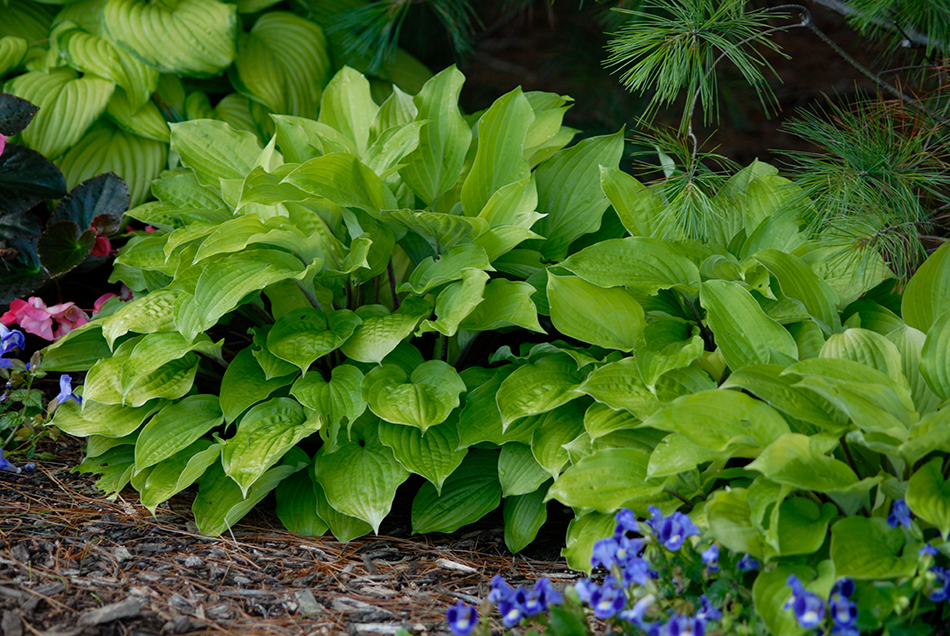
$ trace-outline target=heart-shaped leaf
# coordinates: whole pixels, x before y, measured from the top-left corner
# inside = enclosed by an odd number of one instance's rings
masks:
[[[414,498],[412,506],[412,528],[414,533],[441,532],[453,532],[463,526],[476,521],[499,506],[501,498],[501,488],[498,478],[498,452],[472,449],[454,473],[445,480],[440,494],[431,483],[423,484]]]
[[[59,198],[65,195],[67,191],[66,183],[62,173],[57,166],[38,152],[17,144],[7,144],[0,156],[0,209],[7,219],[9,215],[28,210],[43,200]]]
[[[92,228],[99,234],[108,235],[118,231],[122,217],[129,205],[129,190],[124,181],[114,174],[106,173],[84,182],[75,188],[58,203],[50,218],[51,223],[68,220],[74,223],[83,231]]]
[[[368,372],[363,382],[363,396],[372,411],[385,421],[415,427],[424,432],[430,427],[445,421],[451,412],[460,404],[459,395],[466,390],[465,384],[452,366],[440,360],[431,360],[419,366],[409,375],[402,367],[392,364],[384,364]]]
[[[311,308],[304,308],[288,312],[278,320],[267,336],[267,347],[274,355],[299,367],[305,378],[312,362],[340,347],[354,332],[363,321],[350,310],[337,310],[330,314],[328,323],[326,316],[318,310]]]
[[[81,233],[75,222],[68,220],[51,223],[40,237],[37,247],[39,256],[44,268],[54,277],[58,277],[79,265],[90,254],[95,243],[95,233],[92,229]]]

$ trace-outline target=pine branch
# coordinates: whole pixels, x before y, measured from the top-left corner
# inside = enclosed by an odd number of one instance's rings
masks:
[[[898,32],[904,39],[903,46],[908,47],[913,43],[930,51],[935,49],[950,50],[950,40],[939,40],[918,31],[912,27],[901,27],[893,21],[873,18],[865,18],[868,23],[890,30]],[[864,13],[842,0],[808,0],[813,3],[824,7],[846,17],[862,16]]]

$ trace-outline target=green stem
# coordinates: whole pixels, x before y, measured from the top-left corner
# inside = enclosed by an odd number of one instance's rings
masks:
[[[315,295],[300,281],[295,281],[296,284],[301,291],[313,307],[321,311],[324,311],[321,305]]]
[[[396,290],[396,286],[393,262],[392,258],[390,258],[387,267],[387,272],[389,280],[389,283],[393,301],[393,312],[398,311],[400,305]]]
[[[860,474],[859,473],[855,461],[852,455],[849,447],[844,436],[842,436],[839,441],[840,443],[849,465],[856,475]]]

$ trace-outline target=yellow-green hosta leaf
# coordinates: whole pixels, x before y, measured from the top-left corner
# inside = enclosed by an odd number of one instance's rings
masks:
[[[555,499],[566,505],[578,508],[590,508],[602,513],[611,513],[632,503],[646,504],[663,499],[663,479],[650,479],[646,476],[649,454],[641,449],[607,449],[597,451],[571,466],[558,477],[548,491],[544,501]]]
[[[329,528],[328,523],[321,518],[317,511],[317,498],[314,486],[315,484],[309,470],[302,470],[281,482],[275,491],[276,505],[275,511],[284,526],[288,531],[303,536],[318,537],[324,535]],[[298,447],[291,451],[300,451]]]
[[[56,25],[50,35],[51,43],[63,58],[74,68],[82,72],[113,81],[125,90],[130,110],[138,110],[146,104],[158,86],[159,71],[143,63],[124,50],[117,47],[107,39],[86,31],[73,21],[65,20]]]
[[[764,552],[760,534],[752,518],[752,510],[745,487],[716,491],[705,503],[705,513],[709,529],[716,540],[729,549],[738,553],[748,553],[759,558],[763,557]]]
[[[694,443],[684,436],[678,433],[670,433],[660,442],[651,453],[647,471],[648,477],[665,477],[682,473],[692,470],[703,463],[711,461],[725,461],[730,458],[731,452],[719,452]]]
[[[489,230],[488,223],[483,219],[476,217],[471,218],[467,217],[423,211],[401,209],[399,210],[387,210],[383,213],[388,218],[403,225],[423,238],[438,255],[456,245],[473,241],[478,238]]]
[[[537,212],[538,199],[536,182],[533,175],[522,180],[505,185],[493,193],[485,205],[477,214],[481,218],[485,219],[492,228],[511,226],[527,229],[531,228],[543,215]]]
[[[592,570],[591,561],[594,543],[613,534],[617,524],[613,513],[606,514],[588,510],[582,511],[575,510],[575,518],[570,521],[567,532],[566,545],[561,551],[561,555],[565,557],[569,566],[575,570],[588,573]]]
[[[289,312],[279,319],[267,336],[267,349],[276,356],[299,367],[305,378],[312,362],[338,348],[351,336],[362,321],[356,314],[348,310],[335,310],[329,317],[329,325],[325,314],[313,308],[303,308]]]
[[[365,306],[356,312],[364,321],[340,349],[346,356],[360,362],[380,364],[385,357],[395,349],[397,345],[411,334],[420,320],[429,315],[432,309],[431,303],[421,298],[411,297],[402,303],[396,312],[383,315],[368,313],[371,306]]]
[[[782,563],[773,569],[758,574],[752,589],[756,613],[762,617],[770,633],[779,636],[801,636],[809,632],[796,621],[794,612],[783,608],[793,593],[787,582],[790,575],[794,574],[806,585],[806,589],[817,593],[816,581],[812,582],[815,577],[815,569],[804,565]],[[756,555],[761,557],[761,552]]]
[[[506,428],[503,424],[496,400],[496,394],[502,382],[514,370],[510,365],[501,367],[489,381],[466,394],[466,401],[459,418],[460,445],[466,447],[485,441],[501,446],[510,442],[530,443],[534,430],[541,420],[541,416],[521,418]]]
[[[436,300],[435,312],[437,320],[423,320],[416,333],[417,337],[428,332],[437,331],[446,337],[454,336],[458,330],[460,323],[467,318],[482,301],[485,288],[489,276],[484,270],[473,268],[466,268],[462,273],[462,280],[449,284],[440,292]]]
[[[262,103],[272,112],[315,119],[318,115],[322,90],[329,79],[331,67],[323,32],[316,23],[290,13],[275,11],[262,15],[255,23],[249,33],[240,35],[238,53],[235,65],[239,91]]]
[[[236,482],[245,496],[253,484],[288,451],[300,441],[319,430],[323,419],[317,415],[309,417],[295,400],[288,398],[275,398],[254,406],[240,419],[234,436],[228,440],[222,452],[222,464],[226,473]]]
[[[24,60],[30,43],[23,37],[12,35],[5,35],[0,38],[0,78],[2,78],[5,74],[18,66]]]
[[[472,131],[461,115],[458,105],[459,95],[465,78],[453,65],[428,80],[412,101],[417,110],[416,121],[429,121],[420,131],[419,147],[404,158],[405,165],[399,173],[415,194],[427,205],[458,184],[472,138]]]
[[[235,130],[250,132],[255,136],[260,144],[266,143],[274,135],[275,126],[267,107],[238,93],[231,93],[220,100],[213,109],[213,118],[228,124]]]
[[[418,111],[413,101],[413,96],[405,92],[397,86],[393,86],[393,92],[384,100],[376,114],[370,127],[370,133],[368,142],[372,145],[380,138],[383,133],[392,128],[401,126],[415,120]]]
[[[463,208],[468,216],[473,216],[481,211],[492,196],[502,187],[530,177],[530,165],[524,157],[525,136],[535,116],[531,106],[520,87],[497,99],[479,119],[477,124],[478,140],[474,162],[463,184],[460,195]]]
[[[801,258],[776,250],[763,250],[752,256],[763,265],[777,278],[783,294],[802,303],[811,316],[820,321],[827,333],[836,333],[840,328],[840,316],[837,308],[838,296],[828,284],[816,275],[812,269]]]
[[[943,400],[950,400],[950,308],[938,316],[928,332],[920,354],[920,372],[932,392]]]
[[[910,479],[906,495],[906,503],[916,515],[925,521],[934,525],[939,529],[942,536],[950,536],[950,481],[944,479],[942,472],[942,459],[937,457],[918,469]]]
[[[369,81],[359,72],[345,65],[341,70],[337,72],[327,85],[320,102],[320,122],[334,129],[355,144],[356,155],[362,157],[366,151],[370,128],[379,108],[371,97]]]
[[[171,149],[179,153],[183,165],[193,170],[200,184],[220,191],[222,179],[243,179],[253,168],[262,149],[254,135],[244,131],[234,129],[226,123],[210,120],[198,120],[171,124]]]
[[[323,416],[328,427],[336,431],[345,421],[349,428],[366,410],[366,403],[362,395],[363,373],[353,365],[337,365],[332,369],[329,383],[318,373],[312,373],[295,381],[290,392],[300,403]]]
[[[662,375],[669,370],[686,366],[703,354],[705,348],[697,326],[677,318],[665,317],[656,320],[646,326],[643,332],[644,341],[643,346],[637,347],[635,356],[644,382],[648,387],[653,387]]]
[[[644,426],[681,434],[694,443],[714,451],[720,452],[745,446],[764,448],[784,434],[789,433],[788,424],[781,415],[765,403],[735,391],[719,390],[707,390],[695,394],[682,396],[663,406],[653,415],[644,421]]]
[[[350,440],[342,440],[338,449],[330,455],[326,451],[326,447],[321,447],[313,460],[313,476],[322,488],[330,505],[340,513],[366,521],[377,533],[380,524],[390,510],[398,487],[411,475],[395,458],[392,449],[382,444],[377,433],[376,418],[362,426],[353,428]]]
[[[165,168],[168,154],[168,144],[124,131],[103,119],[92,126],[81,140],[57,162],[70,189],[90,178],[106,172],[113,172],[125,181],[130,190],[130,207],[136,207],[147,197],[150,182]]]
[[[532,454],[539,464],[548,472],[550,476],[556,479],[569,460],[569,454],[564,446],[571,442],[584,432],[584,416],[590,401],[585,399],[569,402],[545,414],[541,422],[535,430],[531,442]]]
[[[326,198],[341,206],[359,208],[373,214],[382,210],[396,207],[395,200],[391,192],[377,175],[354,155],[340,152],[335,152],[306,161],[299,165],[282,179],[282,183],[289,184],[311,195]]]
[[[518,442],[508,442],[502,446],[498,466],[498,475],[504,497],[523,495],[534,492],[551,477],[546,469],[535,458],[529,445]]]
[[[313,485],[313,491],[316,498],[316,514],[327,523],[333,536],[339,541],[344,542],[366,535],[373,531],[373,527],[361,519],[347,515],[335,509],[328,501],[325,492],[320,483],[313,479],[312,471],[308,471],[311,475],[311,481]]]
[[[103,475],[96,482],[96,487],[105,494],[113,498],[129,484],[134,468],[133,445],[121,445],[110,449],[98,457],[88,457],[72,470],[79,473],[94,473]]]
[[[665,207],[663,200],[652,193],[650,189],[642,184],[630,175],[616,168],[600,166],[600,179],[601,187],[627,231],[634,237],[650,237],[656,235],[659,225],[659,219]]]
[[[484,249],[476,245],[470,244],[463,244],[449,249],[438,258],[428,257],[418,264],[410,275],[407,281],[400,284],[397,288],[397,292],[410,291],[419,295],[423,295],[430,290],[443,284],[463,278],[463,271],[467,268],[475,268],[488,271],[494,271],[490,264],[488,257]]]
[[[163,400],[158,400],[145,406],[137,408],[115,404],[105,404],[86,398],[81,406],[70,400],[58,406],[51,424],[72,436],[85,437],[93,434],[113,438],[118,438],[130,434],[139,428],[144,421],[168,403]]]
[[[910,280],[903,295],[901,308],[904,321],[910,326],[927,333],[938,317],[950,308],[950,245],[944,244],[927,259]]]
[[[139,491],[141,504],[154,514],[157,506],[196,482],[212,464],[216,463],[220,455],[223,443],[213,443],[209,440],[199,439],[192,444],[152,467],[144,469],[144,481],[137,486],[133,478],[133,483]]]
[[[153,102],[149,101],[136,110],[129,100],[125,91],[117,87],[107,107],[106,114],[114,123],[124,130],[146,138],[167,143],[170,139],[170,130],[168,125],[157,106]]]
[[[206,187],[199,183],[194,173],[189,170],[179,169],[175,171],[169,171],[151,182],[151,191],[154,196],[164,203],[181,208],[220,210],[230,210],[215,189]]]
[[[424,432],[429,428],[445,421],[451,412],[460,404],[459,395],[466,390],[465,384],[452,366],[440,360],[431,360],[416,367],[411,374],[398,365],[384,364],[369,371],[363,381],[363,398],[374,413],[387,422],[415,427]]]
[[[271,330],[273,329],[273,325],[263,325],[258,327],[252,327],[254,348],[253,354],[268,380],[278,377],[282,377],[291,374],[296,374],[296,368],[293,364],[275,356],[267,347],[267,339]]]
[[[465,447],[460,447],[457,426],[457,417],[450,417],[447,421],[429,428],[424,432],[413,427],[394,424],[384,421],[379,421],[379,438],[382,443],[392,449],[395,458],[404,468],[412,473],[419,474],[433,484],[439,493],[447,477],[462,463],[468,451]]]
[[[441,532],[453,532],[463,526],[476,521],[499,505],[501,498],[501,488],[498,478],[498,452],[471,449],[459,467],[445,481],[440,492],[430,483],[423,484],[414,498],[412,506],[412,528],[414,533]]]
[[[285,376],[268,379],[253,353],[252,347],[246,347],[230,362],[221,382],[220,403],[226,422],[230,424],[247,408],[268,397],[275,391],[294,382],[298,374],[294,373]]]
[[[707,323],[715,335],[717,344],[730,368],[734,371],[753,364],[787,363],[798,359],[798,346],[792,335],[778,323],[767,316],[750,292],[742,288],[739,283],[722,280],[708,280],[701,284],[700,302],[707,311]]]
[[[912,576],[917,567],[917,553],[902,554],[906,539],[899,529],[889,527],[884,518],[875,517],[851,516],[839,520],[832,526],[830,554],[836,569],[836,577],[850,577],[856,580],[874,580],[891,579]]]
[[[156,398],[177,399],[187,394],[192,388],[199,364],[199,359],[195,353],[189,353],[182,357],[167,363],[147,375],[139,376],[122,399],[126,404],[136,407]]]
[[[217,395],[200,395],[189,396],[174,404],[167,406],[157,413],[140,432],[135,449],[136,471],[152,466],[169,458],[192,444],[213,428],[223,423],[224,419]]]
[[[40,109],[30,125],[21,133],[20,138],[24,144],[49,158],[57,158],[83,138],[89,128],[104,112],[115,87],[114,82],[96,77],[81,77],[71,68],[56,68],[47,73],[35,71],[18,76],[6,84],[5,91],[34,103]]]
[[[522,495],[506,496],[504,503],[503,513],[504,523],[504,537],[506,545],[512,553],[518,553],[534,541],[538,532],[547,519],[547,507],[544,501],[548,486],[543,484],[536,491]]]
[[[172,73],[189,76],[206,77],[218,74],[232,63],[236,54],[237,24],[237,10],[235,5],[222,3],[217,0],[182,0],[173,4],[151,3],[141,0],[108,0],[103,7],[103,25],[110,39],[143,63],[165,73]]]
[[[597,401],[614,409],[623,409],[643,420],[653,414],[661,404],[659,400],[644,383],[635,357],[628,357],[605,364],[592,371],[576,390],[591,396]]]
[[[388,129],[367,149],[362,158],[363,162],[378,175],[393,189],[402,185],[402,181],[397,172],[405,156],[418,147],[420,131],[428,122],[410,122]]]
[[[819,492],[842,491],[857,483],[859,478],[848,465],[841,461],[824,455],[806,435],[789,433],[781,436],[763,450],[754,461],[746,467],[750,470],[756,470],[766,476],[769,480],[795,488]]]
[[[596,403],[587,408],[584,417],[584,427],[590,438],[594,440],[617,431],[632,429],[638,427],[641,419],[626,411],[614,409],[601,403]]]
[[[542,358],[538,361],[520,366],[513,373],[503,380],[497,390],[496,399],[504,430],[519,418],[548,412],[581,396],[576,390],[583,382],[585,374],[578,370],[576,362],[567,355],[556,355]]]
[[[508,327],[519,327],[540,333],[545,333],[538,320],[538,313],[531,296],[537,291],[529,283],[498,278],[489,281],[484,289],[481,302],[462,320],[460,327],[467,330],[480,331],[498,330]]]
[[[225,473],[221,463],[213,463],[201,477],[198,496],[197,494],[192,509],[199,532],[205,535],[216,536],[229,529],[253,508],[282,481],[296,472],[305,468],[306,464],[276,466],[264,473],[245,494],[232,478]]]
[[[860,328],[851,328],[829,336],[819,353],[819,358],[830,358],[851,360],[881,372],[888,376],[892,381],[900,385],[906,385],[907,381],[904,377],[902,372],[901,353],[893,343],[885,337],[875,332]]]
[[[646,322],[643,308],[626,290],[618,288],[605,288],[588,282],[577,276],[557,276],[548,271],[547,294],[552,322],[557,330],[566,335],[587,343],[628,352],[635,348],[642,335]]]
[[[924,333],[907,325],[902,326],[889,332],[886,337],[897,346],[900,353],[902,373],[908,382],[916,411],[922,415],[937,410],[942,400],[931,391],[921,372],[920,367],[922,350],[927,337]]]

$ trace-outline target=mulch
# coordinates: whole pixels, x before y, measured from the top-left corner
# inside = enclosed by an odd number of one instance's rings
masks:
[[[266,503],[246,517],[223,537],[200,536],[190,513],[193,493],[182,493],[159,507],[154,518],[140,503],[131,488],[111,502],[94,488],[95,476],[70,472],[81,459],[79,441],[62,437],[43,448],[58,459],[38,462],[34,474],[0,473],[0,633],[4,636],[160,636],[178,634],[277,635],[395,634],[399,627],[423,635],[445,635],[444,608],[460,599],[475,604],[487,594],[490,578],[499,572],[517,586],[547,575],[559,588],[577,577],[556,554],[564,538],[563,527],[545,528],[526,556],[510,554],[504,545],[500,514],[451,534],[410,535],[408,517],[399,518],[399,511],[408,508],[397,500],[392,521],[388,520],[381,533],[342,543],[331,537],[303,537],[286,532]]]

